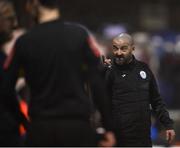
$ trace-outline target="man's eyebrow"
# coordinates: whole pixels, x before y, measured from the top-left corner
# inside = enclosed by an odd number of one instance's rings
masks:
[[[121,47],[128,47],[130,45],[124,45]]]
[[[119,48],[115,45],[112,46],[117,49]]]

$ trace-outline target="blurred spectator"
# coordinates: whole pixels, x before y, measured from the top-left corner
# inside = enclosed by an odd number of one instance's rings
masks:
[[[22,140],[19,131],[20,122],[26,124],[26,120],[24,115],[21,112],[19,107],[19,103],[16,94],[15,89],[12,89],[7,96],[1,95],[0,100],[0,117],[1,121],[0,126],[0,146],[19,146],[22,144]],[[12,50],[14,43],[17,38],[21,33],[17,32],[14,32],[14,28],[17,26],[16,17],[12,3],[11,3],[7,0],[1,0],[0,3],[0,94],[3,94],[4,89],[2,85],[3,77],[4,73],[3,70],[3,66],[5,66],[5,62],[6,58]]]

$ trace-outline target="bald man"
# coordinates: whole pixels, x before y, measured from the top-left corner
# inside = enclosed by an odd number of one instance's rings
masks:
[[[111,59],[111,65],[108,66],[106,70],[106,78],[109,90],[109,94],[112,100],[112,107],[115,127],[115,131],[117,138],[117,146],[152,146],[150,135],[151,120],[151,116],[150,105],[155,113],[160,122],[163,124],[166,129],[166,137],[169,143],[174,139],[175,133],[173,129],[173,122],[170,118],[162,99],[158,91],[157,84],[152,72],[146,64],[135,59],[133,52],[135,48],[132,37],[128,34],[122,33],[114,38],[112,42]]]

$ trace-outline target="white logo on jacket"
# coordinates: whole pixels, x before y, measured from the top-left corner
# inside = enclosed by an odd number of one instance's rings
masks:
[[[142,79],[146,79],[147,76],[145,71],[140,71],[140,75]]]
[[[127,74],[123,74],[122,77],[125,77],[126,75]]]

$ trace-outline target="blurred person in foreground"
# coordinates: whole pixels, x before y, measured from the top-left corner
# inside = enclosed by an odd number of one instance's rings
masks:
[[[165,107],[165,105],[159,93],[157,84],[152,72],[146,64],[135,59],[133,52],[135,49],[132,37],[128,34],[122,33],[113,39],[112,44],[111,59],[105,59],[106,71],[106,78],[108,86],[109,94],[112,100],[112,109],[114,121],[114,127],[117,138],[117,146],[152,146],[150,129],[151,127],[151,107],[154,112],[156,116],[159,120],[164,126],[166,130],[166,137],[168,142],[171,143],[175,136],[175,132],[173,129],[173,121],[170,119],[169,114]]]
[[[18,69],[23,68],[26,80],[30,90],[31,97],[29,101],[29,110],[28,114],[30,119],[30,123],[27,132],[26,146],[109,146],[113,146],[115,143],[115,139],[112,130],[111,110],[109,100],[104,92],[106,91],[105,84],[101,75],[100,55],[94,43],[93,37],[89,34],[85,28],[77,24],[73,24],[64,22],[60,19],[59,0],[28,0],[28,6],[29,10],[33,10],[33,15],[38,17],[39,24],[37,25],[24,35],[17,40],[14,50],[7,60],[8,63],[4,70],[6,75],[4,83],[4,91],[5,96],[9,92],[9,88],[13,88],[17,79]],[[103,140],[97,143],[96,138],[96,134],[94,130],[90,125],[90,117],[94,102],[102,114],[103,120],[103,124],[106,129]],[[86,82],[89,82],[94,93],[93,100],[89,98],[85,88]]]
[[[2,95],[0,97],[0,146],[21,146],[22,142],[22,140],[19,129],[21,123],[26,124],[27,124],[27,119],[26,121],[25,117],[20,110],[20,108],[18,100],[16,93],[15,88],[11,88],[6,96]],[[15,31],[17,24],[16,16],[14,8],[11,2],[7,0],[0,0],[0,94],[3,94],[4,90],[3,86],[2,86],[4,74],[4,72],[3,68],[5,67],[6,63],[6,61],[5,63],[7,57],[10,53],[12,51],[13,45],[17,37],[21,35],[21,31],[17,30]]]

